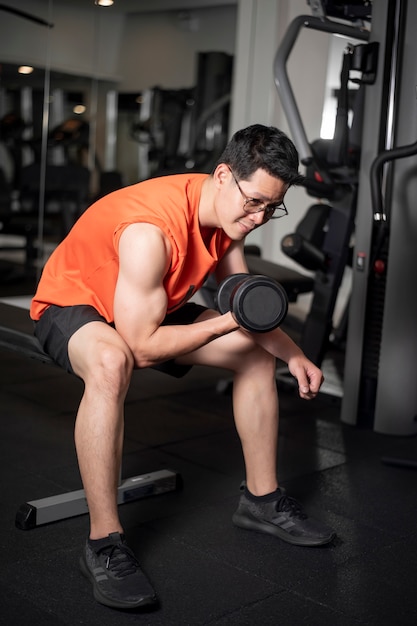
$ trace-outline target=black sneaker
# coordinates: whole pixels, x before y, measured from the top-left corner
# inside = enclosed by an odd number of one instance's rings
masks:
[[[154,605],[157,601],[155,593],[141,569],[137,560],[130,548],[125,543],[124,536],[118,533],[111,533],[108,537],[108,542],[96,553],[87,541],[82,555],[80,559],[80,566],[82,573],[93,583],[93,593],[96,600],[103,605],[119,609],[132,609]]]
[[[235,525],[248,530],[252,530],[273,535],[291,544],[302,546],[317,546],[324,545],[332,541],[335,536],[334,531],[323,523],[309,518],[303,510],[301,505],[293,498],[286,496],[284,489],[280,488],[276,490],[276,498],[272,501],[266,501],[256,502],[248,497],[247,492],[242,494],[238,508],[232,518]]]

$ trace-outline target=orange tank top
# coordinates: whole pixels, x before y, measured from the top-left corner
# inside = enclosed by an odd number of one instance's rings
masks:
[[[170,268],[164,279],[164,285],[168,298],[168,312],[175,310],[187,301],[201,286],[230,246],[232,240],[220,229],[215,230],[208,249],[202,238],[199,225],[198,209],[202,186],[207,174],[180,174],[147,180],[116,191],[100,199],[88,208],[78,220],[64,240],[59,244],[46,263],[31,305],[30,316],[37,321],[49,305],[68,306],[80,304],[92,305],[109,322],[114,321],[113,304],[119,266],[118,245],[120,237],[125,228],[134,223],[151,223],[156,225],[166,234],[172,245],[172,256]]]

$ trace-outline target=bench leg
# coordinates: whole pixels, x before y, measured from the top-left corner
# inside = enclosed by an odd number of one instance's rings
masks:
[[[20,506],[15,519],[16,527],[22,530],[29,530],[41,525],[88,513],[88,508],[84,490],[79,490],[28,502]],[[118,504],[127,503],[153,495],[157,495],[176,490],[181,486],[181,476],[172,470],[160,470],[152,473],[140,475],[123,480],[118,488]]]

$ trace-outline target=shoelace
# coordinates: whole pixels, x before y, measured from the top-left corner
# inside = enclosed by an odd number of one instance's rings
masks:
[[[106,568],[118,577],[123,578],[136,572],[139,567],[139,564],[133,552],[126,546],[122,544],[113,544],[107,553],[108,547],[107,547],[102,550],[107,558],[106,561]]]
[[[276,508],[277,512],[287,512],[291,514],[291,515],[300,519],[306,519],[308,516],[304,512],[300,503],[296,499],[286,495],[282,495],[278,500],[276,504]]]

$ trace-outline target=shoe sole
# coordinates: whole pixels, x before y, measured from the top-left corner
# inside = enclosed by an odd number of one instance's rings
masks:
[[[308,547],[314,547],[326,545],[332,541],[335,537],[335,532],[326,537],[315,538],[317,539],[310,538],[296,537],[291,535],[277,526],[266,522],[261,522],[252,516],[248,512],[242,515],[237,512],[232,517],[233,523],[240,528],[274,536],[279,538],[284,541],[293,545]]]
[[[118,602],[108,598],[103,594],[97,586],[95,579],[88,567],[85,561],[84,555],[82,555],[79,560],[79,564],[82,574],[93,584],[93,596],[97,602],[111,608],[122,609],[131,609],[144,608],[156,605],[157,603],[157,599],[156,595],[152,596],[144,596],[134,603],[124,602]]]

